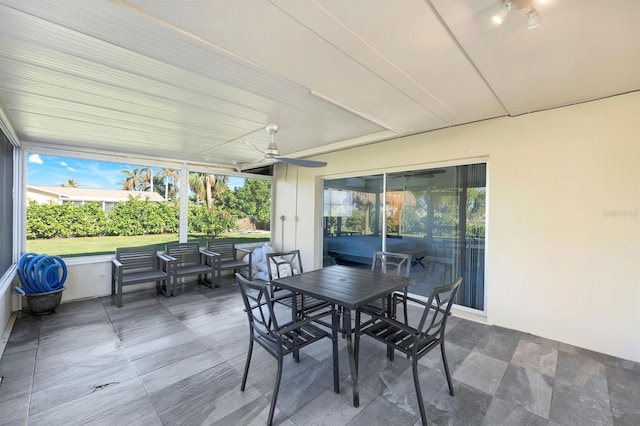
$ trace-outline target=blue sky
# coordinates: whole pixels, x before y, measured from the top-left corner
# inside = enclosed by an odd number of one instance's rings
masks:
[[[81,188],[111,189],[122,189],[122,183],[126,176],[121,171],[144,167],[142,166],[71,158],[32,154],[28,157],[27,174],[27,184],[39,186],[59,186],[73,178]],[[245,178],[229,177],[229,188],[243,186]],[[154,174],[161,169],[158,167]]]

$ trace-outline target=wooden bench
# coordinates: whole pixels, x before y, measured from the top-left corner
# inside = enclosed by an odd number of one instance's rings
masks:
[[[171,294],[175,296],[175,287],[179,278],[196,275],[198,275],[198,281],[201,283],[211,287],[215,287],[214,280],[216,272],[219,272],[218,264],[220,263],[220,259],[218,255],[205,249],[201,251],[198,243],[172,243],[166,245],[165,254],[173,260],[171,279]],[[211,274],[211,279],[207,280],[208,274]]]
[[[207,242],[206,250],[218,254],[220,261],[218,265],[218,286],[221,286],[221,274],[222,270],[234,269],[234,273],[243,268],[248,268],[248,279],[252,280],[252,250],[236,248],[234,242],[216,242],[214,239]],[[238,258],[238,253],[245,253],[245,257],[248,257],[247,261]]]
[[[155,281],[157,290],[167,296],[168,294],[168,281],[170,275],[172,260],[163,254],[158,254],[153,246],[147,246],[143,247],[133,247],[117,248],[115,257],[112,261],[112,287],[111,294],[118,308],[122,306],[122,286]]]

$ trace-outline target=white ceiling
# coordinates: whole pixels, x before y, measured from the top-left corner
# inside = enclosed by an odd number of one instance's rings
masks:
[[[493,25],[491,18],[501,7],[502,0],[128,0],[0,0],[0,109],[20,140],[34,145],[166,159],[247,169],[263,156],[243,140],[264,149],[269,139],[263,127],[273,121],[281,127],[275,138],[282,155],[298,157],[505,115],[512,116],[592,100],[640,89],[640,0],[537,0],[541,26],[527,30],[527,0],[514,0],[515,6],[501,26]]]

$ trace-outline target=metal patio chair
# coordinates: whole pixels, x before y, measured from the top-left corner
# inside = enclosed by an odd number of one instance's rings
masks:
[[[424,306],[424,311],[418,324],[413,327],[395,320],[385,315],[372,314],[373,322],[362,330],[363,333],[387,345],[387,356],[393,362],[395,349],[407,355],[412,361],[413,378],[422,422],[426,426],[427,420],[418,375],[418,360],[436,347],[440,347],[446,377],[450,395],[454,396],[454,391],[445,351],[445,327],[457,291],[462,281],[462,276],[450,284],[434,288],[427,302],[421,302]],[[416,299],[409,299],[417,303],[421,303]],[[397,294],[393,297],[404,297]]]
[[[245,390],[254,342],[256,342],[277,359],[277,372],[267,424],[272,425],[282,373],[284,356],[292,353],[296,354],[303,347],[326,338],[331,339],[333,346],[333,368],[334,392],[339,393],[338,339],[337,334],[337,314],[335,310],[303,318],[299,318],[280,324],[274,313],[273,301],[270,295],[270,289],[267,283],[248,280],[236,272],[236,277],[242,296],[249,322],[250,330],[249,347],[240,390]],[[332,332],[329,332],[313,324],[319,317],[331,315]]]

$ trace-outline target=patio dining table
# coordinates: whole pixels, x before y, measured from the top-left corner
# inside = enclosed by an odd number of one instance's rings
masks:
[[[358,408],[359,402],[357,354],[359,343],[359,330],[360,326],[357,322],[352,328],[351,319],[352,310],[359,314],[355,316],[358,321],[360,316],[358,310],[368,303],[387,296],[412,284],[414,280],[409,278],[340,265],[333,265],[324,268],[288,277],[273,280],[273,284],[296,293],[325,301],[343,308],[342,312],[344,316],[344,332],[347,344],[347,350],[353,387],[353,405]],[[293,316],[297,312],[296,299],[294,296],[292,311]],[[355,348],[353,337],[355,331]],[[338,327],[337,323],[332,327]]]

